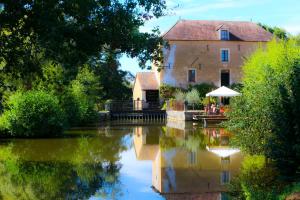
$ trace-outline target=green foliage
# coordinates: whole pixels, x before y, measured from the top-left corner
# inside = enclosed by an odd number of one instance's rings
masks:
[[[119,56],[114,52],[110,51],[106,51],[100,60],[94,60],[89,64],[92,71],[96,76],[101,87],[101,91],[98,92],[99,99],[102,101],[109,99],[116,100],[129,100],[132,96],[132,90],[130,84],[129,79],[134,76],[128,72],[120,70],[120,64],[118,60]]]
[[[76,72],[77,67],[85,63],[92,57],[98,57],[102,50],[107,47],[129,55],[134,57],[138,57],[141,64],[145,66],[147,60],[158,58],[158,53],[153,53],[162,42],[157,29],[150,33],[141,33],[138,28],[153,17],[161,17],[166,6],[164,1],[151,0],[139,1],[141,0],[125,1],[100,1],[92,0],[88,1],[80,0],[72,0],[67,2],[55,1],[23,1],[16,3],[9,1],[3,1],[4,8],[0,14],[1,21],[0,48],[0,54],[7,64],[4,68],[4,72],[12,72],[16,75],[23,76],[29,77],[30,74],[40,71],[39,59],[44,56],[48,59],[51,59],[64,64],[64,67],[71,71]]]
[[[176,97],[174,98],[178,101],[184,101],[186,99],[186,95],[183,91],[179,90],[177,90],[174,96]]]
[[[208,103],[208,98],[206,98],[206,94],[209,92],[217,88],[213,84],[205,83],[200,83],[202,84],[190,85],[189,86],[189,91],[198,91],[199,101],[197,97],[196,100],[195,98],[196,102],[191,104],[193,104],[193,110],[194,108],[194,104],[198,104],[196,106],[201,108],[203,106],[207,105],[209,102]],[[211,103],[215,103],[216,99],[214,98],[210,98],[210,104]],[[194,95],[196,95],[195,93]]]
[[[242,83],[234,83],[230,85],[230,88],[234,90],[239,92],[242,91],[243,85]]]
[[[64,108],[66,113],[71,113],[68,116],[68,120],[70,125],[81,125],[88,122],[94,122],[97,116],[95,108],[95,104],[98,100],[99,96],[99,90],[101,90],[98,80],[94,73],[89,70],[88,66],[84,66],[79,72],[76,79],[71,82],[67,94],[63,96],[62,101],[63,108]]]
[[[30,137],[37,136],[41,137],[46,136],[52,136],[57,135],[62,133],[64,126],[65,119],[65,115],[61,108],[60,108],[58,99],[54,96],[42,91],[29,91],[31,92],[17,93],[11,96],[8,102],[8,106],[1,117],[0,124],[7,134],[11,136]]]
[[[120,153],[126,149],[122,141],[122,135],[118,134],[109,137],[105,136],[82,138],[83,137],[58,140],[23,140],[15,143],[3,144],[0,145],[0,155],[1,159],[0,164],[0,199],[24,199],[29,200],[52,199],[67,199],[71,196],[75,199],[87,199],[93,195],[104,196],[104,199],[113,199],[112,195],[120,195],[119,172],[121,166],[117,163],[120,158]],[[97,135],[94,130],[91,134]],[[82,133],[87,135],[87,130]]]
[[[198,91],[199,95],[200,98],[204,98],[208,92],[210,92],[215,89],[216,89],[216,86],[214,84],[204,83],[200,83],[202,84],[198,84],[191,86],[190,84],[189,89],[189,90],[196,89]]]
[[[131,95],[130,81],[129,83],[130,74],[119,69],[120,65],[118,61],[120,55],[125,54],[129,56],[138,58],[141,67],[147,67],[147,61],[160,62],[161,57],[159,44],[164,44],[157,28],[150,33],[139,32],[139,27],[152,18],[162,16],[165,8],[165,1],[148,0],[144,1],[137,0],[129,1],[94,1],[72,0],[67,2],[63,1],[24,1],[17,2],[5,1],[1,3],[0,22],[0,114],[9,98],[15,91],[42,90],[46,91],[50,94],[57,96],[67,115],[70,123],[74,125],[79,122],[89,121],[89,117],[94,114],[94,107],[107,99],[129,99]]]
[[[197,89],[192,89],[192,90],[186,93],[186,99],[189,104],[196,104],[198,103],[199,105],[200,101],[200,98],[199,93]]]
[[[235,98],[231,101],[231,112],[227,113],[230,120],[226,123],[228,128],[235,133],[233,144],[237,145],[243,150],[251,154],[262,154],[272,159],[276,168],[280,173],[280,178],[288,181],[299,180],[300,152],[300,135],[299,107],[300,99],[299,95],[300,88],[299,84],[300,76],[299,66],[300,56],[300,48],[294,40],[282,41],[275,40],[268,44],[266,50],[260,49],[247,61],[243,68],[244,72],[243,83],[242,96]]]
[[[260,26],[271,33],[275,36],[280,39],[286,40],[290,37],[288,37],[288,32],[287,34],[286,30],[283,29],[275,26],[276,27],[271,27],[267,25],[259,23],[257,24]]]
[[[162,106],[161,110],[166,110],[167,108],[167,102],[164,102]],[[1,125],[1,121],[0,123]],[[1,126],[0,125],[0,127],[1,127]],[[1,131],[1,130],[0,129],[0,131]]]
[[[160,87],[159,91],[160,93],[160,97],[166,100],[169,99],[174,98],[175,96],[175,94],[178,89],[178,88],[168,85],[164,84],[163,83]]]
[[[269,200],[275,200],[279,190],[278,186],[278,182],[276,181],[276,177],[277,173],[271,165],[267,165],[265,156],[251,156],[247,155],[249,156],[245,156],[239,176],[235,179],[232,182],[229,186],[230,191],[229,192],[230,196],[231,196],[235,199],[258,200],[264,199]]]
[[[281,200],[286,200],[287,197],[292,194],[297,192],[298,194],[300,191],[300,183],[298,183],[300,182],[296,183],[286,186],[283,191],[279,196],[278,199]]]
[[[209,103],[212,104],[216,104],[217,100],[217,98],[215,97],[209,97],[211,98],[206,97],[204,98],[202,98],[201,103],[201,104],[205,106],[209,104]]]

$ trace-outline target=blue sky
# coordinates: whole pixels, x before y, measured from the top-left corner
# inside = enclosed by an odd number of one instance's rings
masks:
[[[151,31],[153,27],[158,26],[163,34],[175,24],[177,20],[182,19],[209,20],[219,20],[242,21],[247,21],[260,22],[272,26],[277,26],[283,28],[292,34],[300,34],[300,0],[166,0],[170,15],[162,17],[158,19],[153,19],[145,23],[145,26],[141,27],[141,31]],[[120,60],[122,69],[130,71],[135,75],[137,71],[142,71],[138,66],[137,60],[123,56]]]

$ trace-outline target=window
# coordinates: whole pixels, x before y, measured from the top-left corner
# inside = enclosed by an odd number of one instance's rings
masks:
[[[189,70],[188,71],[188,82],[195,82],[196,76],[196,70],[195,69],[191,69]]]
[[[224,62],[229,62],[229,50],[227,49],[222,49],[221,52],[221,61]]]
[[[189,151],[188,160],[188,164],[191,165],[196,165],[197,163],[197,156],[196,152],[191,151],[190,153]]]
[[[221,157],[221,164],[229,164],[230,162],[230,156],[226,156],[228,157]]]
[[[229,171],[222,171],[221,174],[221,185],[228,183],[229,183],[230,179],[230,175]]]
[[[220,39],[223,40],[229,40],[229,34],[228,30],[221,30],[220,33]]]

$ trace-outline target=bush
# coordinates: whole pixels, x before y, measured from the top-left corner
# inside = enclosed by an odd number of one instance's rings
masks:
[[[200,104],[201,102],[200,103],[200,98],[199,93],[197,89],[192,89],[191,91],[187,92],[186,96],[186,100],[190,105],[191,103],[193,107],[193,111],[195,108],[195,103],[196,105],[196,106]]]
[[[243,84],[239,83],[234,83],[230,85],[230,88],[236,91],[241,92],[243,88]]]
[[[185,101],[186,95],[185,93],[180,90],[177,90],[175,94],[175,99],[178,101]]]
[[[24,137],[51,136],[60,134],[63,132],[65,121],[65,115],[61,108],[60,108],[58,99],[54,96],[42,91],[30,91],[23,93],[17,93],[9,98],[7,105],[8,106],[1,117],[0,122],[1,129],[6,133],[11,136]]]
[[[92,122],[96,121],[97,115],[97,113],[95,109],[95,100],[90,98],[86,93],[85,91],[85,87],[80,82],[76,80],[72,82],[70,87],[66,93],[61,98],[61,104],[64,110],[67,113],[67,117],[68,125],[73,126],[79,125],[83,125],[86,123]]]
[[[190,84],[189,89],[190,92],[192,89],[196,89],[198,91],[199,95],[200,99],[201,98],[205,97],[207,93],[212,91],[212,90],[216,89],[216,86],[213,84],[206,83],[202,83],[200,84],[195,85],[191,86]]]
[[[160,97],[163,99],[169,99],[174,98],[174,96],[176,92],[176,91],[178,88],[168,85],[164,84],[160,86]]]
[[[280,178],[285,181],[290,182],[300,179],[299,167],[300,165],[300,67],[300,48],[294,40],[284,41],[277,41],[275,40],[267,44],[267,48],[260,48],[249,58],[243,67],[244,73],[243,81],[242,96],[232,99],[231,104],[231,112],[228,113],[229,121],[226,122],[228,128],[235,133],[234,143],[249,154],[261,154],[271,159],[280,173]]]

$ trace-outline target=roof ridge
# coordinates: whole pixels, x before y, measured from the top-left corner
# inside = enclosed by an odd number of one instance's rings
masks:
[[[204,41],[219,40],[216,32],[222,27],[227,27],[230,31],[232,35],[232,41],[246,41],[261,42],[270,41],[272,36],[268,32],[264,30],[260,27],[254,22],[250,21],[236,21],[214,20],[189,20],[183,19],[185,20],[179,20],[166,32],[162,36],[164,40],[202,40]]]
[[[184,19],[180,19],[178,20],[177,20],[175,24],[167,31],[163,34],[162,35],[161,37],[163,37],[171,31],[179,22],[184,21],[186,21]]]
[[[212,22],[244,22],[257,24],[255,22],[243,20],[203,20],[199,19],[201,20],[197,19],[183,19],[180,21],[201,21],[205,22],[203,21]]]

